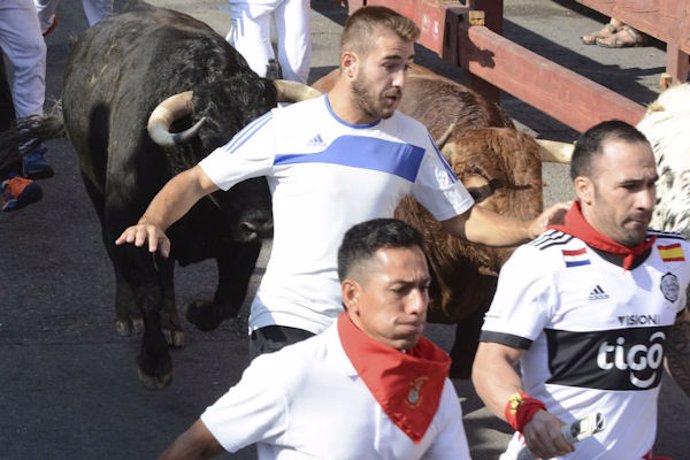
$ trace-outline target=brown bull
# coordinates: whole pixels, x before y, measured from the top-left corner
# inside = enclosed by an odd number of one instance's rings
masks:
[[[468,242],[449,235],[437,221],[418,203],[410,198],[405,198],[396,210],[395,216],[412,224],[424,234],[433,275],[429,321],[441,323],[457,323],[455,341],[450,354],[453,359],[452,377],[468,378],[477,344],[484,313],[488,308],[495,292],[498,272],[512,252],[512,248],[492,248]],[[533,138],[512,128],[477,128],[458,134],[454,142],[454,151],[449,160],[455,173],[475,198],[477,205],[486,207],[500,214],[513,216],[526,220],[536,217],[543,209],[540,147]]]
[[[399,110],[415,118],[427,126],[432,136],[437,140],[454,171],[475,198],[477,203],[499,213],[527,220],[535,217],[541,212],[543,204],[541,170],[541,158],[549,157],[533,138],[514,129],[514,124],[502,109],[467,87],[446,78],[439,76],[420,66],[413,66],[405,85]],[[451,376],[468,379],[484,314],[488,308],[496,288],[498,270],[512,252],[512,248],[497,249],[471,243],[453,237],[415,200],[406,197],[397,208],[395,216],[413,225],[421,231],[425,237],[434,278],[431,290],[432,301],[429,316],[431,322],[457,324],[454,344],[450,354],[453,359]],[[313,84],[314,88],[326,93],[332,87],[339,71],[337,69]]]

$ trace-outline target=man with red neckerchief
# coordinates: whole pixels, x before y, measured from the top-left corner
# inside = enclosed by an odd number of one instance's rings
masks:
[[[657,166],[649,142],[637,129],[619,120],[600,123],[583,134],[576,144],[570,168],[577,200],[567,214],[563,225],[553,226],[535,240],[518,248],[500,272],[497,291],[486,317],[473,369],[473,381],[480,397],[495,414],[509,422],[516,432],[501,460],[515,459],[525,445],[538,457],[588,460],[605,459],[651,459],[656,432],[658,394],[664,362],[683,390],[690,396],[690,313],[687,308],[686,291],[690,282],[690,244],[682,235],[648,230],[656,197]],[[607,422],[604,430],[575,444],[569,444],[561,433],[561,428],[594,413],[601,413]]]
[[[338,252],[338,273],[341,283],[344,311],[333,325],[321,334],[275,352],[257,357],[245,371],[240,381],[202,414],[200,418],[163,453],[161,459],[186,459],[209,458],[224,451],[232,452],[256,443],[259,459],[289,458],[374,459],[470,459],[458,397],[448,377],[450,360],[447,354],[422,335],[426,320],[430,275],[423,249],[423,238],[416,229],[396,219],[376,219],[356,225],[347,231]]]

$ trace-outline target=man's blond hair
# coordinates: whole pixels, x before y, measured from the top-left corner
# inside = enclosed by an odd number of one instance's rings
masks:
[[[413,21],[389,8],[381,6],[366,6],[355,11],[347,20],[340,42],[341,51],[352,51],[363,56],[367,56],[374,35],[384,30],[394,33],[401,39],[408,42],[415,42],[420,34],[420,29]]]

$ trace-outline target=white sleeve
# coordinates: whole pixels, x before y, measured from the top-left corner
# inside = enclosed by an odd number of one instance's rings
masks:
[[[220,189],[227,190],[237,183],[250,178],[270,175],[273,167],[276,148],[275,122],[273,112],[269,112],[250,123],[238,133],[225,145],[216,149],[199,163],[203,170]]]
[[[457,394],[450,380],[446,379],[439,408],[439,421],[441,425],[439,428],[439,434],[424,457],[425,459],[454,460],[466,460],[471,459],[468,443],[462,419],[462,409],[459,402]]]
[[[288,421],[288,408],[287,397],[281,386],[276,382],[275,361],[271,355],[261,355],[254,360],[244,372],[240,381],[205,411],[200,418],[219,443],[229,452],[234,452],[246,446],[277,437],[285,431]]]
[[[485,316],[482,332],[481,341],[498,342],[510,346],[525,349],[534,341],[550,321],[552,306],[556,304],[554,285],[551,272],[545,261],[540,259],[536,249],[529,245],[520,246],[502,267],[499,276],[497,289],[489,309]]]
[[[436,220],[442,221],[450,219],[469,210],[474,203],[473,199],[454,173],[429,135],[427,141],[423,146],[426,150],[425,154],[420,166],[418,175],[415,181],[412,193],[415,199],[420,203],[433,215]]]

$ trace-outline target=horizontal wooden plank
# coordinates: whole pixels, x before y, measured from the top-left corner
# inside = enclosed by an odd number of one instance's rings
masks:
[[[582,132],[601,121],[617,118],[636,125],[644,114],[645,108],[613,91],[586,78],[566,68],[552,62],[510,41],[483,26],[468,26],[464,23],[459,30],[458,45],[462,66],[477,76],[578,131]]]

